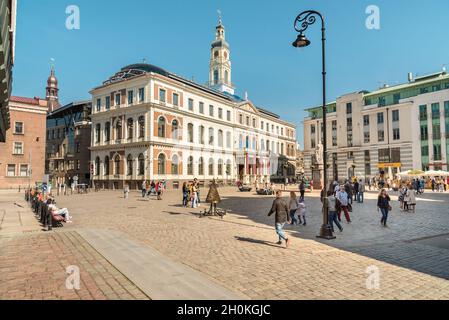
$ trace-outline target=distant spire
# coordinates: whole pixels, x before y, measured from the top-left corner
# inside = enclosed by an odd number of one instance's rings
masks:
[[[220,9],[217,10],[217,11],[219,19],[218,21],[220,26],[221,24],[222,26],[222,13]]]

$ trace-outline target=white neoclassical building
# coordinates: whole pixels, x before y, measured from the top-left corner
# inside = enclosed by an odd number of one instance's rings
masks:
[[[241,181],[247,183],[295,178],[296,136],[296,126],[283,120],[275,114],[256,106],[246,98],[242,99],[234,94],[234,86],[231,81],[230,47],[225,38],[225,29],[221,22],[216,28],[216,39],[212,42],[209,85],[201,85],[150,64],[134,64],[123,68],[100,86],[92,89],[92,139],[91,144],[92,178],[98,186],[108,188],[121,188],[125,183],[136,189],[143,180],[167,180],[169,187],[179,187],[181,183],[196,178],[205,182],[215,179],[225,182]]]

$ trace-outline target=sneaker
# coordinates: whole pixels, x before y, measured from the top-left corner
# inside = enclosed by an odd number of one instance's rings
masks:
[[[280,241],[275,244],[279,245],[282,245],[282,241]]]
[[[290,243],[290,239],[287,239],[286,242],[286,248],[289,248]]]
[[[343,232],[343,228],[342,229],[341,227],[340,232]]]

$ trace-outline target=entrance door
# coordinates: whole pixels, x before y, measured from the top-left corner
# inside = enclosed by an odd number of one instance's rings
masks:
[[[239,179],[242,183],[243,182],[245,169],[245,165],[239,165],[238,168],[239,175]]]

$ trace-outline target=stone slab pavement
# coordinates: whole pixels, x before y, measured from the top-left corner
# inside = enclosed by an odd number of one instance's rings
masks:
[[[430,199],[426,204],[436,223],[428,222],[426,228],[413,228],[413,223],[421,224],[428,216],[421,214],[424,218],[410,216],[394,211],[389,229],[381,228],[376,213],[372,208],[375,195],[367,195],[366,203],[355,209],[353,225],[345,225],[345,231],[333,242],[324,243],[314,238],[321,221],[318,195],[310,195],[307,200],[309,208],[309,218],[307,227],[288,228],[288,233],[292,240],[292,246],[288,250],[275,244],[277,238],[274,232],[272,219],[266,217],[267,209],[273,199],[239,193],[232,189],[221,189],[222,200],[221,207],[230,209],[230,213],[223,220],[215,218],[198,218],[199,209],[182,208],[180,191],[167,192],[162,201],[141,199],[138,192],[132,192],[129,199],[123,199],[122,193],[110,191],[63,197],[57,199],[59,206],[69,208],[74,218],[74,223],[63,230],[76,230],[80,228],[90,228],[120,231],[136,242],[154,249],[173,261],[187,265],[213,279],[224,287],[253,299],[449,299],[449,281],[406,262],[414,257],[412,252],[405,253],[401,263],[383,258],[388,252],[378,249],[388,244],[396,243],[400,245],[419,236],[438,234],[448,226],[444,199]],[[371,256],[365,252],[356,252],[355,248],[361,248],[372,246],[379,251]],[[372,270],[378,270],[379,288],[372,286]],[[424,265],[429,256],[434,254],[433,247],[428,246],[429,255],[417,260]],[[447,265],[447,253],[441,254],[437,265]],[[203,189],[202,196],[206,195]]]

